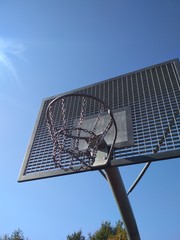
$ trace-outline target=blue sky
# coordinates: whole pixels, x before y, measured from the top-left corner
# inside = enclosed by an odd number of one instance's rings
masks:
[[[117,206],[107,182],[98,172],[78,174],[18,184],[17,179],[24,156],[42,100],[47,97],[68,91],[170,59],[180,57],[180,33],[179,29],[180,21],[180,0],[125,1],[121,0],[36,0],[0,0],[0,101],[1,105],[0,126],[0,147],[1,151],[0,164],[0,235],[11,232],[19,227],[32,240],[64,240],[68,234],[81,229],[84,234],[95,231],[100,225],[102,221],[108,220],[114,223],[121,218]],[[180,239],[180,179],[179,175],[180,159],[173,159],[152,164],[140,183],[130,195],[130,199],[142,239],[148,240],[171,239],[176,240]],[[139,165],[120,168],[127,190],[131,185],[143,166]]]

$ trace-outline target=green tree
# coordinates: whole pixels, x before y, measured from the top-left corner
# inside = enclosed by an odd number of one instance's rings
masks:
[[[107,222],[102,223],[100,229],[96,231],[93,235],[89,234],[89,239],[92,240],[107,240],[109,236],[113,235],[114,234],[113,227],[112,227],[110,222],[106,221]]]
[[[114,229],[114,234],[113,234],[107,238],[109,239],[107,240],[127,240],[127,236],[126,231],[123,227],[123,224],[119,221],[118,221]]]
[[[1,235],[0,240],[10,240],[9,236],[6,234],[2,236]]]
[[[6,234],[0,237],[0,240],[28,240],[28,238],[25,238],[23,233],[22,230],[18,229],[14,231],[11,235],[10,237],[8,234]]]
[[[82,231],[75,232],[72,234],[67,236],[67,240],[86,240],[84,239],[91,240],[127,240],[127,235],[122,223],[119,220],[114,227],[113,227],[109,221],[106,221],[102,223],[100,228],[94,233],[92,234],[91,232],[88,236],[88,238],[86,238],[82,235]]]
[[[81,230],[77,232],[75,232],[72,234],[67,236],[67,240],[85,240],[85,238],[82,234],[82,231]]]

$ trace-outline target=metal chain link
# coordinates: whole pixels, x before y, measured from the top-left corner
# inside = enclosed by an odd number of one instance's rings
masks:
[[[98,125],[102,116],[102,114],[104,110],[104,106],[102,103],[100,106],[100,110],[95,122],[94,126],[91,133],[90,134],[89,140],[88,143],[88,148],[87,150],[93,157],[95,159],[98,149],[98,146],[93,145],[95,146],[92,148],[91,145],[94,138],[94,134],[96,131]]]
[[[79,140],[81,132],[81,127],[83,123],[85,111],[85,109],[87,102],[87,98],[83,97],[82,103],[81,106],[81,112],[78,126],[77,131],[77,139],[75,141],[75,146],[74,144],[75,150],[78,149],[79,145]]]

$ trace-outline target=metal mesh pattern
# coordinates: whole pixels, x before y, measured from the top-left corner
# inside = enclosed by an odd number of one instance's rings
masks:
[[[136,158],[156,153],[167,152],[174,150],[180,149],[180,89],[179,64],[179,60],[174,60],[161,64],[160,64],[105,81],[74,91],[75,92],[89,94],[102,100],[113,110],[123,107],[130,106],[131,108],[134,142],[133,146],[115,150],[113,158],[115,160],[120,160],[123,158]],[[42,172],[54,170],[54,163],[52,159],[52,143],[48,133],[45,116],[45,112],[48,104],[53,98],[44,101],[37,124],[35,133],[31,141],[32,148],[27,151],[26,159],[25,160],[26,164],[23,174],[26,175],[38,172]],[[72,124],[75,117],[78,106],[78,102],[69,102],[69,124]],[[93,115],[96,111],[96,106],[90,103],[88,115]],[[59,110],[57,105],[57,117]],[[167,158],[172,156],[167,154]]]
[[[180,81],[175,64],[173,62],[167,64],[161,65],[120,77],[93,87],[81,91],[91,94],[102,95],[104,99],[111,109],[114,109],[130,105],[132,114],[134,140],[135,146],[114,151],[114,159],[137,157],[158,152],[180,149],[180,104]]]

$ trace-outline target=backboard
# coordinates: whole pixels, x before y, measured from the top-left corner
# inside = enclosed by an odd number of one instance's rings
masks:
[[[112,111],[116,122],[118,131],[115,145],[109,167],[114,166],[121,166],[155,161],[178,157],[180,156],[180,63],[178,59],[174,59],[169,61],[158,64],[139,70],[90,85],[82,88],[76,89],[64,94],[76,93],[88,94],[104,101]],[[78,172],[72,170],[66,171],[56,167],[52,158],[52,153],[53,149],[52,140],[49,134],[47,123],[46,111],[49,103],[58,96],[63,96],[64,93],[57,96],[47,98],[42,103],[27,150],[20,173],[19,182],[43,178],[63,175]],[[80,106],[78,102],[73,100],[68,102],[66,110],[69,121],[68,123],[71,127],[77,125],[76,111]],[[87,128],[90,126],[95,114],[97,110],[96,104],[89,103],[89,110],[86,114],[84,121],[84,127]],[[110,146],[112,142],[113,129],[109,130],[105,138],[106,143]],[[57,119],[60,112],[60,107],[57,103],[54,111]],[[99,133],[101,130],[102,122],[99,126]],[[81,148],[84,148],[83,142]],[[106,115],[104,119],[106,123]]]

